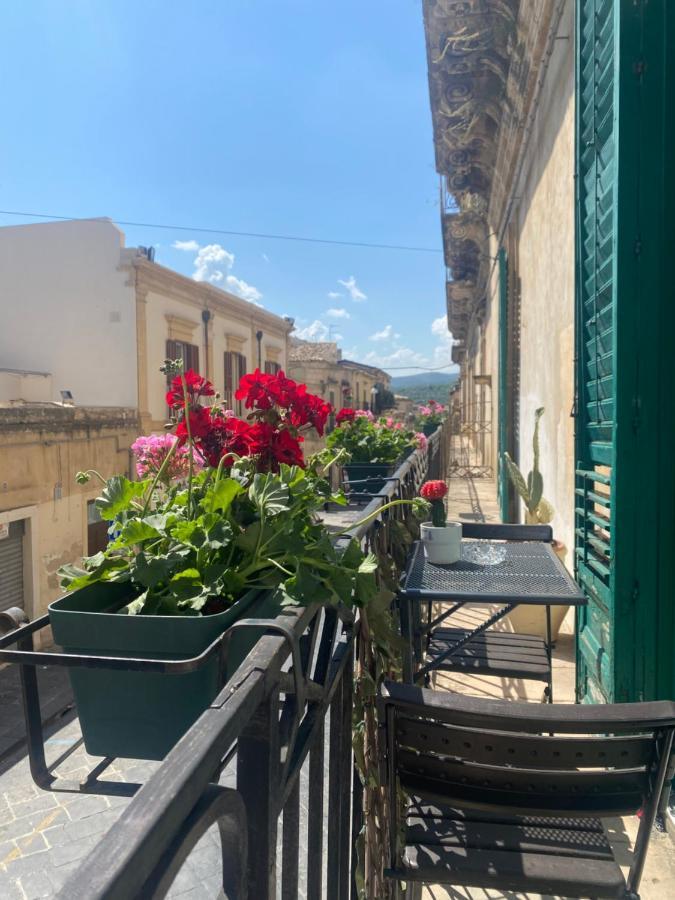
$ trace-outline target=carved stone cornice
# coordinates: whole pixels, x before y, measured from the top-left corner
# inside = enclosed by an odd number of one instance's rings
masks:
[[[491,198],[501,122],[508,99],[506,90],[520,0],[423,0],[430,93],[437,172],[443,176],[443,198],[442,221],[445,257],[451,279],[448,284],[448,325],[458,342],[453,349],[453,360],[461,357],[485,275],[489,229],[487,216]]]

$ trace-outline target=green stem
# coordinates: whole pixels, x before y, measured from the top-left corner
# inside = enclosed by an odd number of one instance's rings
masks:
[[[165,471],[170,461],[176,453],[178,446],[178,439],[173,444],[157,472],[150,487],[141,513],[141,517],[145,516],[148,510],[149,505],[155,489],[158,483]]]
[[[376,518],[383,512],[388,509],[401,505],[408,505],[412,506],[413,501],[409,500],[395,500],[385,504],[361,520],[340,531],[333,533],[330,537],[338,537],[346,534]]]
[[[189,410],[189,400],[186,381],[183,373],[181,370],[181,384],[183,392],[184,402],[184,415],[188,437],[188,451],[189,455],[188,462],[188,502],[187,506],[189,518],[192,513],[192,498],[193,476],[193,442],[190,425]]]
[[[105,486],[107,486],[107,481],[98,471],[93,469],[89,469],[84,472],[85,475],[93,475],[97,477],[101,482]]]

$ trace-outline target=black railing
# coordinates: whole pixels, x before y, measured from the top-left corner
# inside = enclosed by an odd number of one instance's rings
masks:
[[[72,900],[124,900],[163,897],[201,836],[212,826],[218,824],[222,850],[222,885],[225,898],[271,900],[280,889],[281,900],[297,900],[298,896],[344,900],[357,897],[355,841],[363,825],[363,794],[352,751],[352,715],[355,660],[360,660],[359,621],[349,611],[318,607],[294,608],[266,624],[267,631],[217,697],[130,802],[117,821],[58,896]],[[440,427],[431,438],[426,452],[417,451],[400,466],[383,491],[359,514],[362,519],[393,499],[412,499],[425,479],[444,476],[446,431]],[[391,562],[401,550],[397,535],[410,523],[410,506],[395,506],[350,534],[391,568]],[[261,625],[261,620],[242,620],[223,636],[224,648],[233,630]],[[382,862],[371,859],[371,868]]]

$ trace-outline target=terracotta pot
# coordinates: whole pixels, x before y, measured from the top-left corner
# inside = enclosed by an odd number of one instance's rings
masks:
[[[504,617],[504,621],[508,623],[512,631],[519,634],[527,634],[546,637],[546,616],[544,607],[521,605]],[[556,640],[559,634],[562,623],[569,609],[569,605],[551,605],[551,630],[552,640]],[[564,566],[567,549],[562,542],[553,540],[553,549]]]

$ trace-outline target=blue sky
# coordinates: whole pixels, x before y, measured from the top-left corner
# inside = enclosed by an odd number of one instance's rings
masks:
[[[0,32],[3,138],[0,147],[3,209],[79,217],[109,216],[115,220],[185,225],[441,249],[437,177],[435,173],[420,0],[197,0],[190,4],[151,0],[33,0],[28,4],[4,4]],[[294,315],[302,336],[339,339],[346,355],[406,374],[399,366],[442,366],[450,360],[450,340],[444,321],[444,271],[442,254],[371,249],[124,226],[128,244],[156,245],[158,262],[237,292],[276,313]],[[35,220],[0,215],[0,225]]]

